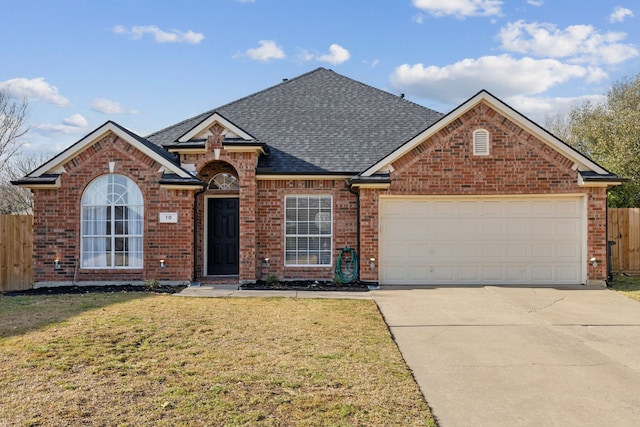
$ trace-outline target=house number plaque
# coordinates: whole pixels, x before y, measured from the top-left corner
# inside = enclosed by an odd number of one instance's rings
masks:
[[[161,212],[159,215],[159,222],[162,223],[177,223],[178,221],[178,213],[176,212]]]

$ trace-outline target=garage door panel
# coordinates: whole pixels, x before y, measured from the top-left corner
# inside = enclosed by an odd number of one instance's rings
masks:
[[[412,199],[408,201],[380,198],[380,283],[385,284],[469,284],[473,283],[512,284],[540,283],[549,284],[579,284],[586,267],[583,254],[583,204],[581,197],[554,198],[502,198],[488,199],[470,197],[457,199]]]

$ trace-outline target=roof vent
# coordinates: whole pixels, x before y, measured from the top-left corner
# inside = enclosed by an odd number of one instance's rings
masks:
[[[288,81],[290,79],[286,78],[283,78],[282,81],[283,83]]]
[[[399,95],[401,99],[404,99],[405,95],[406,94],[402,93]]]

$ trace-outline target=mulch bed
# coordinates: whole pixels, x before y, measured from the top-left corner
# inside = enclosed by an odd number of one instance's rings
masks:
[[[276,283],[268,283],[262,279],[253,283],[245,284],[240,286],[240,289],[245,290],[282,290],[286,291],[290,290],[309,291],[337,291],[366,292],[370,289],[368,287],[372,283],[362,282],[355,282],[344,284],[336,284],[332,282],[320,281],[284,281]]]
[[[176,286],[156,285],[152,286],[138,285],[106,285],[104,286],[73,286],[45,287],[20,291],[5,292],[1,295],[8,296],[26,296],[49,295],[74,294],[101,293],[116,293],[139,292],[143,292],[166,293],[170,294],[177,293],[183,290],[187,286]]]

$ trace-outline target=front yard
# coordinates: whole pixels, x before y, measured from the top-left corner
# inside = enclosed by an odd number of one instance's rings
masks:
[[[628,297],[636,300],[640,302],[640,276],[620,275],[615,275],[611,288]]]
[[[354,426],[426,426],[435,425],[429,409],[372,301],[266,298],[200,299],[141,293],[97,293],[80,295],[0,297],[0,425],[71,425],[109,425],[132,426],[150,425],[263,426]]]

